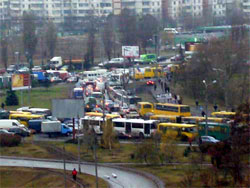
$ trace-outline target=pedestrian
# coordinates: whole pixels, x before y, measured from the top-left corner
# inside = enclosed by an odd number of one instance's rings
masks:
[[[197,100],[195,101],[196,107],[197,109],[199,105],[199,101]]]
[[[174,99],[177,100],[177,96],[178,95],[174,94]]]
[[[201,113],[202,117],[205,117],[206,114],[203,110]]]
[[[4,109],[5,105],[2,101],[1,108]]]
[[[188,138],[188,140],[190,148],[192,147],[192,138]]]
[[[74,168],[72,172],[73,179],[76,181],[77,172],[75,168]]]
[[[157,87],[156,83],[154,86],[154,90],[156,91]]]
[[[160,84],[161,83],[161,79],[158,79],[158,83]]]
[[[214,107],[214,111],[216,112],[218,108],[217,104],[215,104]]]
[[[179,105],[180,103],[180,99],[181,101],[180,96],[181,95],[177,95],[177,101]]]

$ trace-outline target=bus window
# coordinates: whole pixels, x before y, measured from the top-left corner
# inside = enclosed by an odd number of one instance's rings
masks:
[[[114,122],[114,127],[117,127],[124,128],[124,123],[122,122]]]
[[[144,107],[142,108],[146,109],[150,109],[152,106],[148,104],[146,104],[142,106]]]
[[[144,129],[143,128],[143,124],[141,123],[132,123],[132,128]]]
[[[181,114],[183,112],[190,112],[190,107],[181,107],[180,110]]]

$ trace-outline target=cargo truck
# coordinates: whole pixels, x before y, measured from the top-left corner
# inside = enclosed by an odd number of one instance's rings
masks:
[[[70,128],[64,124],[63,124],[59,121],[52,121],[48,120],[46,121],[42,121],[41,126],[41,132],[45,134],[48,134],[49,137],[55,136],[66,135],[68,136],[69,135],[72,133],[72,128]]]

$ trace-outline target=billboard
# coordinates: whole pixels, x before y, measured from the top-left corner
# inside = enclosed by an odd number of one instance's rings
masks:
[[[29,89],[30,86],[31,88],[30,83],[30,75],[28,74],[13,74],[12,77],[12,90],[20,90]]]
[[[126,58],[135,58],[139,57],[139,46],[122,46],[122,56]]]
[[[83,117],[84,113],[84,106],[83,99],[53,99],[52,102],[52,116],[59,118],[70,118]]]

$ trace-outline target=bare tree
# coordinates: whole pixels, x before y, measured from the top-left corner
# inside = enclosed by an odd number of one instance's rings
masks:
[[[217,84],[213,87],[216,89],[209,89],[208,95],[218,99],[224,101],[226,107],[228,108],[238,104],[238,100],[233,100],[233,96],[237,96],[242,90],[241,88],[237,88],[235,91],[234,80],[241,84],[243,77],[241,74],[245,72],[246,67],[246,60],[248,59],[249,49],[248,44],[246,39],[242,39],[238,41],[231,40],[231,36],[227,38],[219,39],[214,39],[210,41],[206,44],[201,45],[199,49],[197,54],[193,57],[189,65],[183,67],[183,73],[176,75],[177,80],[183,87],[188,94],[193,94],[194,97],[200,97],[204,98],[205,88],[202,81],[205,80],[209,82],[213,80],[217,80]],[[246,92],[242,92],[241,94],[247,95]],[[249,75],[246,74],[244,75],[249,78]],[[236,75],[240,75],[240,76],[236,77]],[[243,79],[248,80],[247,78]]]
[[[35,16],[33,14],[24,12],[23,17],[23,39],[24,49],[26,53],[27,51],[29,55],[31,59],[32,59],[36,51],[36,47],[38,40],[36,35],[36,31]]]
[[[136,45],[137,43],[137,33],[136,20],[136,16],[128,9],[123,9],[119,17],[119,29],[121,36],[121,41],[122,45]]]
[[[107,149],[111,150],[115,147],[116,139],[116,135],[113,128],[112,122],[111,120],[107,120],[104,125],[103,128],[102,145],[105,149]]]
[[[114,22],[114,16],[112,15],[110,15],[107,19],[105,23],[104,24],[104,28],[102,34],[102,38],[104,46],[105,52],[109,60],[111,59],[112,51],[115,44],[114,45],[115,41],[114,39],[115,39]]]
[[[7,69],[8,61],[8,43],[7,38],[2,38],[1,41],[1,60],[3,65],[5,69]]]
[[[157,34],[158,28],[158,22],[154,16],[148,14],[147,15],[143,15],[139,18],[138,23],[138,39],[140,43],[141,47],[145,54],[146,53],[147,53],[146,49],[148,41],[151,39],[153,39],[153,35],[156,34]]]
[[[97,18],[92,15],[91,14],[88,18],[87,29],[88,39],[87,44],[88,48],[87,51],[89,52],[87,52],[89,56],[89,59],[92,65],[94,64],[95,53],[95,49],[96,43],[95,35],[97,31],[98,26],[98,22]]]
[[[55,26],[53,22],[51,21],[50,20],[47,26],[46,34],[45,38],[46,36],[46,44],[49,54],[50,58],[54,57],[55,47],[56,49],[57,38],[57,34]]]

